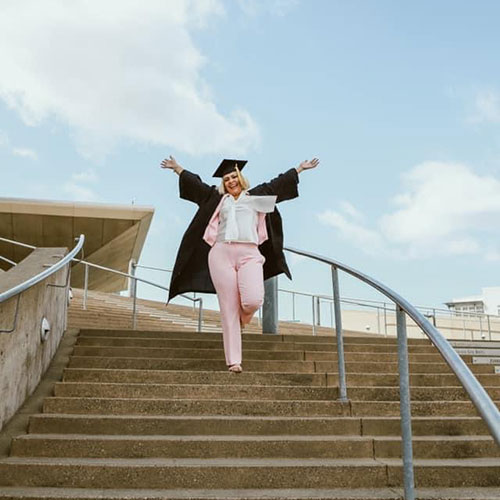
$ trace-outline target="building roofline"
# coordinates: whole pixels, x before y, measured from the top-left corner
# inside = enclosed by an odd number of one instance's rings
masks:
[[[84,217],[141,220],[144,216],[155,213],[154,207],[150,206],[110,204],[104,203],[42,200],[18,198],[0,198],[0,213],[32,214],[43,215]]]

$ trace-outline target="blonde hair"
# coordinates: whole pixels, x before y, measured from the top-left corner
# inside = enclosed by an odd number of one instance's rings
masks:
[[[247,178],[242,175],[238,167],[235,167],[240,185],[242,189],[242,190],[246,190],[250,188],[250,184]],[[224,181],[223,177],[220,186],[219,184],[218,190],[219,194],[223,195],[227,193],[224,182]]]

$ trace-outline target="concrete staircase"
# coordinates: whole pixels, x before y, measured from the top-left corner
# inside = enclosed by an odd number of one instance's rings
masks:
[[[9,499],[265,499],[402,499],[397,358],[395,340],[350,336],[345,338],[349,403],[338,402],[335,338],[327,336],[243,334],[244,372],[239,375],[226,372],[220,334],[183,331],[146,331],[82,329],[63,377],[43,404],[43,413],[31,415],[28,432],[13,438],[9,457],[0,459],[0,500]],[[429,341],[410,340],[411,384],[416,482],[420,499],[500,499],[500,452],[458,382]],[[500,377],[492,365],[472,363],[472,355],[462,355],[496,402],[500,401]]]
[[[69,308],[68,322],[71,327],[77,328],[132,329],[132,300],[128,297],[95,291],[88,291],[87,310],[83,310],[83,289],[73,289],[74,297]],[[137,329],[144,330],[179,331],[196,331],[198,326],[198,309],[193,307],[174,304],[165,305],[165,303],[151,300],[137,299]],[[203,310],[203,332],[222,332],[219,311]],[[312,327],[298,323],[280,321],[279,330],[284,334],[312,334]],[[261,327],[256,316],[244,330],[248,333],[261,333]],[[315,334],[332,336],[332,328],[317,326]],[[364,334],[355,332],[356,337]],[[353,332],[346,332],[347,336]]]

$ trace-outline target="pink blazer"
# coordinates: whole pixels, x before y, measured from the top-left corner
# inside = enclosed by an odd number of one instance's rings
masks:
[[[219,216],[222,204],[226,197],[231,196],[228,194],[223,195],[212,216],[207,226],[203,236],[203,240],[207,242],[211,247],[215,244],[217,236],[218,230],[219,220]],[[266,226],[265,219],[266,213],[258,212],[257,232],[258,238],[258,246],[268,239],[267,227]]]

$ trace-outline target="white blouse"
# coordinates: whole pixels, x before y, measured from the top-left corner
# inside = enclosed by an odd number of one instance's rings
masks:
[[[277,196],[255,196],[249,195],[246,191],[241,193],[237,200],[231,196],[227,196],[223,202],[220,210],[218,231],[216,242],[230,242],[253,243],[258,244],[257,223],[258,225],[258,213],[268,213],[273,212],[276,202]]]

